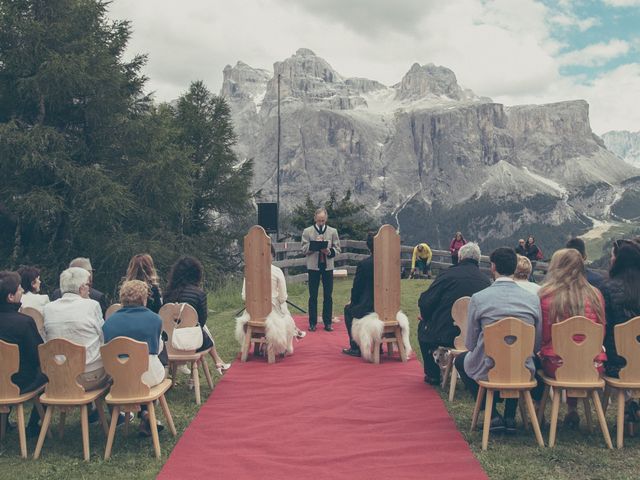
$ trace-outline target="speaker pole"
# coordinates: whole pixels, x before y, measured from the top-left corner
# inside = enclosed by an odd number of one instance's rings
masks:
[[[280,190],[280,154],[281,132],[280,98],[280,93],[281,75],[282,74],[278,73],[277,80],[277,194],[276,209],[277,207],[276,216],[276,242],[279,237],[279,212]]]

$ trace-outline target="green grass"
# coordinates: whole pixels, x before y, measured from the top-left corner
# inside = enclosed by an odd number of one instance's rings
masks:
[[[605,253],[603,249],[605,242],[609,242],[610,239],[616,239],[629,238],[631,232],[638,229],[640,225],[637,221],[632,223],[616,223],[609,228],[601,237],[597,238],[586,239],[585,244],[587,252],[587,258],[591,261],[595,261],[602,257]],[[607,246],[610,251],[611,245]]]
[[[584,478],[609,480],[638,478],[637,466],[640,462],[640,439],[626,437],[624,450],[607,451],[597,426],[591,434],[584,428],[579,432],[559,428],[557,446],[553,449],[537,447],[532,431],[520,431],[514,436],[491,436],[488,452],[481,452],[481,432],[468,433],[474,400],[459,386],[455,401],[450,403],[442,396],[451,415],[473,451],[492,479],[513,479],[517,478],[554,479]],[[67,419],[64,441],[47,439],[39,461],[20,459],[17,434],[12,431],[0,445],[0,479],[8,479],[17,476],[27,479],[150,479],[155,478],[176,442],[166,429],[159,435],[163,454],[159,461],[154,458],[150,439],[137,438],[135,427],[126,438],[122,430],[118,430],[111,461],[102,461],[105,443],[104,435],[98,426],[91,426],[91,462],[83,463],[79,421],[77,413]],[[242,306],[239,282],[232,282],[224,288],[209,294],[210,311],[208,324],[215,336],[217,347],[222,357],[228,361],[236,358],[239,348],[233,337],[234,322],[233,316]],[[183,432],[197,412],[193,392],[186,388],[186,377],[180,376],[180,385],[168,392],[167,397],[179,434]],[[429,284],[429,280],[402,280],[402,308],[412,323],[412,344],[419,353],[416,336],[417,299]],[[351,283],[349,279],[336,281],[334,291],[334,315],[342,314],[342,307],[349,299]],[[306,309],[307,293],[305,284],[289,285],[289,297],[292,302]],[[201,376],[203,402],[209,397],[210,390]],[[615,409],[610,409],[608,417],[611,435],[616,438],[612,413]],[[28,446],[31,455],[35,446],[35,440],[29,440]],[[548,439],[548,432],[543,430],[545,443]],[[215,373],[214,383],[220,379]],[[225,439],[211,439],[223,443]],[[446,479],[446,471],[441,474]]]

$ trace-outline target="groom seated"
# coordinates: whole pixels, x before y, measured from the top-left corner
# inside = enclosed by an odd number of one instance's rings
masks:
[[[373,259],[374,245],[374,234],[370,232],[367,236],[366,243],[371,255],[358,263],[351,292],[351,298],[350,303],[345,306],[344,313],[345,323],[349,337],[350,346],[341,350],[345,354],[358,357],[361,356],[360,348],[354,340],[352,336],[352,324],[354,319],[361,318],[374,311],[374,264]]]

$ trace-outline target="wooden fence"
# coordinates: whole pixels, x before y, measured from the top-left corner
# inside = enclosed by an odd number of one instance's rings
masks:
[[[308,275],[304,272],[306,265],[306,259],[300,250],[301,242],[283,242],[273,243],[276,253],[277,260],[273,263],[283,270],[288,281],[295,282],[306,281]],[[365,241],[341,240],[342,252],[335,257],[335,269],[346,269],[349,275],[354,275],[356,268],[355,264],[369,256]],[[434,276],[442,270],[451,267],[451,257],[449,251],[439,250],[432,250],[432,259],[431,268]],[[414,246],[401,245],[401,266],[403,270],[408,272],[411,266],[411,260]],[[548,262],[537,262],[534,269],[534,278],[539,282],[547,272]],[[490,273],[489,256],[483,255],[480,262],[480,270],[486,273]],[[297,271],[290,274],[290,269]]]

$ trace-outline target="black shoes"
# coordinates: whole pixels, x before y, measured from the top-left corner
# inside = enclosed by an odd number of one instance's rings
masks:
[[[325,325],[324,328],[324,330],[328,332],[332,332],[333,331],[333,327],[330,325]]]
[[[505,422],[502,417],[503,416],[497,415],[493,417],[492,416],[490,423],[490,427],[489,429],[491,433],[503,433],[505,430]]]
[[[424,377],[424,383],[435,386],[439,385],[441,383],[441,379],[431,378],[426,375]]]
[[[316,330],[316,325],[310,325],[309,327],[309,331],[311,332],[315,332]]]
[[[350,356],[357,357],[361,357],[361,352],[359,349],[349,348],[343,348],[342,351],[342,353]]]
[[[505,433],[510,434],[515,434],[516,432],[516,422],[515,418],[504,418],[505,432]]]

